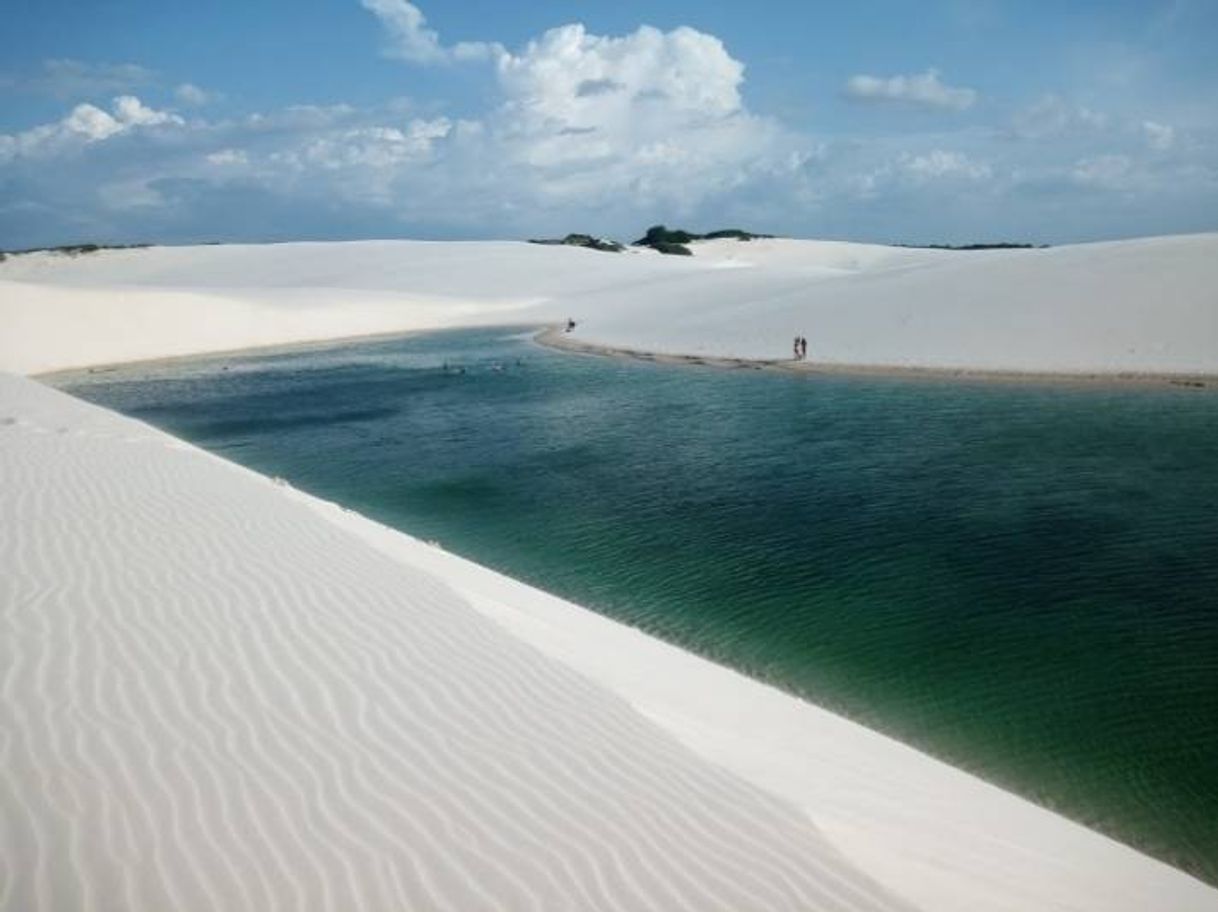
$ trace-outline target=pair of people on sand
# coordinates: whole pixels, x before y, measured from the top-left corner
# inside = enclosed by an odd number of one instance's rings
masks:
[[[793,350],[794,360],[801,361],[806,359],[807,351],[807,341],[805,337],[801,336],[796,336],[793,343]]]

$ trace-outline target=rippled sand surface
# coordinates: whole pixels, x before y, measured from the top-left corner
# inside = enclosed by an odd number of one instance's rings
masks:
[[[141,910],[657,908],[886,910],[907,908],[832,848],[806,815],[693,754],[610,693],[502,631],[434,576],[387,557],[268,480],[220,462],[151,429],[14,378],[0,378],[4,536],[2,547],[4,765],[0,785],[4,910]]]

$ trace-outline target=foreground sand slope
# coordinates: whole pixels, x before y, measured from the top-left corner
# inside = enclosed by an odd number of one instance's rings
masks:
[[[809,360],[831,364],[1064,373],[1218,373],[1218,233],[1034,249],[963,252],[802,240],[717,241],[694,244],[695,257],[667,257],[636,249],[622,254],[508,242],[431,243],[399,241],[216,246],[107,251],[76,257],[47,254],[22,255],[0,264],[0,368],[23,373],[136,359],[366,334],[455,326],[579,320],[576,338],[584,342],[660,353],[778,359],[789,357],[793,335],[809,337]]]
[[[16,377],[0,375],[0,580],[3,764],[0,768],[0,907],[7,909],[637,909],[1214,910],[1218,890],[874,733],[626,628],[204,453],[151,428]]]
[[[891,910],[907,908],[835,850],[800,811],[699,757],[606,689],[544,655],[478,613],[437,575],[389,557],[276,485],[142,426],[22,380],[0,378],[3,538],[1,561],[4,764],[0,786],[4,910],[530,909],[790,909]]]

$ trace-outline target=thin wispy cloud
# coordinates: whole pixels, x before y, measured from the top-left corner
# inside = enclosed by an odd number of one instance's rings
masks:
[[[962,111],[972,107],[977,100],[979,94],[973,89],[946,85],[940,79],[937,70],[931,69],[921,74],[880,77],[869,75],[856,75],[847,80],[843,94],[850,100],[867,103],[889,103],[923,108]]]
[[[1071,102],[1055,94],[1046,94],[1032,104],[1016,112],[1012,122],[1014,133],[1022,139],[1040,139],[1058,137],[1065,135],[1101,131],[1109,126],[1109,116],[1083,105]]]
[[[479,42],[460,42],[450,46],[443,45],[436,31],[427,27],[426,18],[420,9],[408,0],[361,0],[361,5],[378,18],[386,34],[383,53],[387,56],[422,65],[464,61],[493,59],[503,53],[503,47],[495,43]]]
[[[131,91],[154,83],[157,77],[152,70],[134,63],[92,63],[70,58],[45,59],[36,71],[24,74],[8,73],[0,75],[0,88],[48,96],[62,100],[68,100]]]
[[[178,85],[174,90],[174,94],[177,101],[187,106],[200,107],[216,101],[218,97],[217,93],[207,91],[192,83],[187,82]]]
[[[1148,120],[1142,123],[1142,128],[1145,134],[1147,141],[1151,148],[1157,151],[1168,151],[1174,146],[1176,138],[1175,129],[1170,125]]]
[[[901,161],[902,168],[909,175],[921,180],[935,180],[948,178],[978,181],[992,177],[992,169],[986,164],[975,161],[968,156],[958,152],[935,149],[923,155],[908,156]]]

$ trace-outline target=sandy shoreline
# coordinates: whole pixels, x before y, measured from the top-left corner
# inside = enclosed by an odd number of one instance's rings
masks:
[[[849,377],[892,377],[897,379],[950,382],[954,380],[1001,383],[1062,385],[1167,386],[1192,390],[1218,390],[1218,373],[1078,373],[1043,371],[1005,371],[980,368],[948,368],[834,363],[777,359],[772,360],[663,353],[598,344],[567,332],[561,323],[538,328],[534,323],[509,323],[480,327],[494,330],[529,332],[537,345],[569,353],[655,363],[730,370],[741,370]],[[76,375],[94,375],[144,366],[155,367],[279,353],[305,353],[315,350],[457,330],[465,327],[440,327],[432,329],[396,330],[309,340],[262,344],[218,350],[54,369],[29,375],[45,382]]]
[[[410,338],[471,327],[440,327],[432,329],[406,329],[318,339],[261,344],[179,355],[115,361],[82,366],[68,367],[28,374],[31,378],[54,385],[57,380],[75,377],[98,375],[124,370],[181,366],[232,358],[236,359],[254,356],[269,356],[329,350],[335,347]],[[482,328],[506,331],[537,332],[536,324],[506,324]]]
[[[538,328],[534,323],[492,324],[481,328],[532,333],[534,342],[545,347],[570,353],[657,363],[731,370],[749,370],[832,376],[891,377],[910,380],[949,381],[956,380],[1064,385],[1167,386],[1197,390],[1218,390],[1218,373],[1181,373],[1159,372],[1135,373],[1079,373],[1044,371],[1006,371],[977,368],[950,368],[834,363],[780,359],[769,360],[705,355],[670,354],[598,344],[567,332],[561,323]],[[48,381],[74,375],[92,375],[145,366],[154,367],[240,357],[330,349],[336,346],[405,338],[466,328],[458,326],[427,329],[406,329],[290,342],[262,344],[218,350],[62,368],[35,373],[29,376]]]
[[[856,377],[889,377],[911,380],[942,381],[963,380],[1002,383],[1026,383],[1060,385],[1170,386],[1197,390],[1218,390],[1218,373],[1076,373],[1045,371],[1008,371],[979,368],[959,368],[827,363],[814,361],[774,360],[662,353],[598,344],[567,332],[561,324],[540,329],[533,340],[543,346],[572,353],[664,364],[695,366],[729,370],[752,370],[817,375]]]

